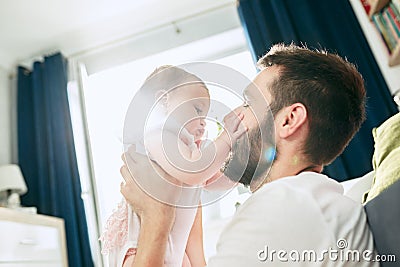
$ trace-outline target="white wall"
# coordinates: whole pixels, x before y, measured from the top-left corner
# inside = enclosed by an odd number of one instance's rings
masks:
[[[235,2],[229,0],[230,3],[221,6],[217,8],[188,17],[176,20],[174,24],[170,23],[161,24],[155,27],[120,40],[116,40],[97,48],[81,52],[74,56],[70,57],[71,60],[79,61],[85,65],[88,75],[113,67],[122,65],[149,56],[187,44],[199,40],[231,30],[236,29],[240,27],[240,23]],[[229,46],[229,44],[221,44],[221,46]],[[193,50],[193,54],[198,53]]]
[[[12,159],[12,154],[11,150],[12,145],[11,140],[11,130],[10,93],[11,89],[9,76],[8,71],[0,67],[0,165],[11,163]]]

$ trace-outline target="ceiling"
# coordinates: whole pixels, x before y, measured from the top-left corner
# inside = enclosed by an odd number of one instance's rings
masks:
[[[0,1],[0,67],[9,70],[22,61],[55,51],[60,50],[67,56],[72,56],[112,42],[119,39],[139,33],[158,26],[212,10],[222,6],[234,4],[236,0],[109,0],[12,0],[7,1]]]

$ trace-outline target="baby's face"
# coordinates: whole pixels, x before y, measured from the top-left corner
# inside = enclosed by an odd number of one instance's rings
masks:
[[[174,90],[169,94],[168,101],[168,114],[174,117],[178,122],[182,126],[192,135],[194,136],[195,142],[201,139],[205,131],[206,122],[205,121],[205,116],[207,115],[210,105],[210,98],[209,93],[203,83],[196,83],[195,84],[185,85]]]

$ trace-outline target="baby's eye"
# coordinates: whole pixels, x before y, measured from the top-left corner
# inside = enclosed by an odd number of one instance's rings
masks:
[[[195,108],[195,109],[198,115],[201,115],[202,114],[202,110],[200,108],[196,107]]]
[[[244,109],[245,108],[249,107],[249,104],[246,100],[243,104]]]

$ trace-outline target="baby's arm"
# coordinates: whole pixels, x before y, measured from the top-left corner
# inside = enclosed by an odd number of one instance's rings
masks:
[[[213,143],[202,149],[191,150],[188,145],[178,138],[175,133],[168,131],[161,132],[161,130],[146,136],[145,145],[148,151],[159,165],[170,175],[176,178],[182,182],[190,185],[194,185],[203,183],[209,179],[220,170],[222,165],[229,154],[233,143],[247,130],[241,123],[244,115],[231,112],[224,119],[225,125],[225,129],[222,133]]]
[[[230,189],[236,186],[237,184],[237,182],[235,182],[230,179],[221,172],[219,170],[215,175],[208,180],[206,182],[204,189],[211,191],[215,190],[216,191],[222,191]]]
[[[202,217],[202,210],[200,206],[197,211],[195,219],[190,232],[186,248],[186,254],[188,257],[192,267],[202,267],[206,266],[206,262],[204,256],[203,240]]]

